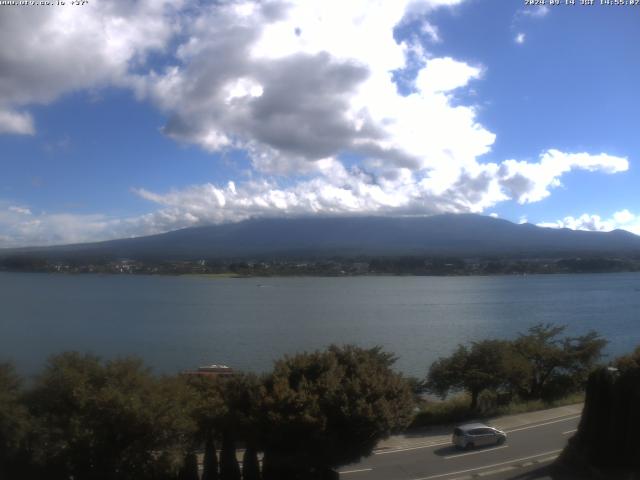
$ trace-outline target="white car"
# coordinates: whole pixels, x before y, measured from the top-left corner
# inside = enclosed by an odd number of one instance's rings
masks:
[[[468,449],[481,446],[492,445],[499,445],[505,442],[507,437],[506,433],[502,431],[481,423],[472,423],[461,425],[455,428],[453,433],[452,442],[457,448],[464,449]]]

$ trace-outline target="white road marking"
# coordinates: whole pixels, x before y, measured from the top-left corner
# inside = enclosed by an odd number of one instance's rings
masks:
[[[552,456],[540,459],[537,459],[535,462],[539,464],[542,463],[544,463],[552,461],[558,458],[559,455],[555,454],[557,455],[552,455]]]
[[[492,448],[479,450],[467,453],[452,455],[442,457],[446,460],[454,458],[462,457],[493,451],[499,449],[507,448],[510,446],[508,445],[504,445],[502,446],[494,447]]]
[[[372,454],[376,455],[383,455],[403,452],[434,447],[448,445],[452,444],[449,440],[444,442],[434,443],[429,443],[411,447],[406,447],[381,451],[377,451]],[[582,415],[575,415],[568,417],[554,417],[549,421],[542,423],[517,428],[510,430],[504,430],[508,433],[534,428],[551,424],[575,419],[580,417]]]
[[[482,477],[493,475],[497,475],[496,474],[514,470],[517,467],[513,466],[505,466],[507,467],[502,467],[498,469],[490,471],[478,473],[477,476]]]
[[[429,448],[439,446],[447,445],[451,445],[453,443],[450,441],[445,441],[447,442],[434,443],[421,445],[413,447],[400,448],[392,450],[374,452],[374,455],[380,455],[391,454],[395,453],[415,450],[420,449]]]
[[[574,430],[570,430],[563,432],[562,431],[562,435],[566,435],[571,434],[577,431],[577,429],[572,429]]]
[[[459,471],[446,473],[413,479],[414,480],[429,480],[453,475],[457,475],[479,470],[483,470],[491,468],[505,465],[515,463],[534,458],[552,454],[559,453],[561,449],[558,450],[550,451],[526,457],[524,457],[503,462],[468,469]]]
[[[362,469],[343,471],[342,471],[337,472],[341,475],[346,474],[357,473],[361,472],[372,471],[372,468],[364,468],[366,469]]]
[[[574,420],[572,419],[580,418],[581,415],[577,415],[572,417],[564,418],[559,420],[555,420],[543,423],[508,430],[505,432],[509,433],[535,428],[548,425],[565,421]]]

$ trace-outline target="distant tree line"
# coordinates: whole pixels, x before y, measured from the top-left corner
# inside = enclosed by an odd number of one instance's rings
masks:
[[[323,276],[352,275],[428,275],[433,276],[452,275],[507,275],[573,273],[594,273],[640,271],[640,257],[613,258],[594,255],[570,258],[465,258],[442,256],[395,256],[373,257],[368,256],[295,259],[289,258],[231,259],[212,258],[208,259],[171,260],[148,258],[131,260],[108,257],[74,257],[47,258],[32,254],[21,253],[12,255],[0,256],[0,271],[67,273],[113,273],[175,275],[186,274],[229,274],[241,276],[291,276],[300,275]]]
[[[535,274],[570,273],[596,273],[636,271],[640,270],[640,259],[635,257],[625,258],[613,258],[596,256],[569,258],[530,258],[526,259],[506,257],[502,258],[496,257],[468,259],[442,256],[438,257],[411,256],[376,258],[370,259],[369,273],[411,275],[512,275]]]

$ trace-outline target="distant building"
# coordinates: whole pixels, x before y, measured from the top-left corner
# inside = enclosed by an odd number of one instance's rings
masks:
[[[353,271],[358,274],[364,274],[369,272],[369,263],[365,262],[354,262],[352,265]]]
[[[200,376],[211,377],[230,376],[235,375],[236,372],[230,367],[225,365],[211,364],[213,365],[202,366],[195,370],[187,370],[182,372],[182,375],[191,376]]]

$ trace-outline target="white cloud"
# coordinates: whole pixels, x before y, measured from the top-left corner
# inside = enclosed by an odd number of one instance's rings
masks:
[[[185,212],[174,216],[171,211],[160,211],[145,215],[127,218],[111,218],[101,214],[80,214],[35,212],[26,207],[7,206],[5,202],[0,202],[0,248],[9,247],[40,246],[63,244],[69,244],[153,234],[196,224],[195,220],[189,221],[189,217]]]
[[[488,151],[495,136],[475,122],[475,108],[451,105],[451,92],[480,77],[481,69],[447,57],[428,59],[422,47],[413,40],[398,44],[393,35],[393,28],[409,15],[415,15],[420,4],[423,11],[444,5],[454,5],[458,1],[388,2],[361,0],[347,3],[335,1],[299,2],[290,4],[234,2],[204,9],[186,28],[184,42],[177,47],[177,62],[162,71],[134,76],[131,83],[140,98],[150,99],[171,117],[163,132],[177,140],[197,144],[209,151],[218,152],[230,148],[242,148],[249,152],[257,170],[276,174],[309,173],[317,160],[350,152],[390,168],[432,169],[446,166],[448,177],[454,176],[461,165]],[[392,78],[391,72],[407,67],[409,52],[424,64],[415,83],[416,93],[402,97]]]
[[[516,12],[512,20],[511,29],[517,31],[517,32],[514,38],[515,43],[520,45],[524,44],[527,38],[525,33],[521,31],[522,23],[527,23],[528,20],[537,20],[546,17],[550,12],[550,8],[546,5],[538,5],[534,6],[529,6]]]
[[[615,228],[612,223],[605,221],[598,215],[591,215],[586,213],[576,218],[569,216],[555,222],[543,222],[538,224],[537,226],[553,228],[568,228],[574,230],[597,231],[609,231]]]
[[[143,0],[135,2],[91,2],[81,8],[70,6],[50,8],[3,8],[0,17],[0,64],[2,68],[0,75],[0,133],[34,134],[33,122],[27,113],[11,111],[17,106],[48,103],[65,93],[80,89],[122,84],[130,69],[142,65],[147,52],[163,49],[176,27],[177,17],[172,17],[170,13],[184,2],[178,0]]]
[[[619,225],[624,225],[629,224],[633,222],[638,219],[636,215],[632,214],[629,210],[625,209],[614,213],[613,218],[614,222]]]
[[[441,42],[442,40],[437,27],[428,21],[424,21],[421,26],[420,31],[428,36],[431,41],[437,43]]]
[[[536,5],[526,9],[521,10],[521,13],[526,16],[536,18],[542,18],[546,16],[550,12],[550,8],[546,5]]]
[[[610,174],[626,171],[630,166],[627,158],[608,155],[603,153],[595,155],[587,153],[567,153],[551,149],[543,153],[537,163],[530,163],[522,161],[508,160],[502,162],[495,172],[503,191],[507,193],[508,197],[516,200],[522,204],[540,201],[550,195],[550,190],[561,186],[560,176],[573,170],[584,170],[592,172],[599,172]]]
[[[26,207],[16,206],[9,206],[7,211],[12,212],[21,215],[30,215],[32,214],[30,209]]]
[[[0,108],[0,134],[14,134],[33,135],[35,132],[32,116],[25,112],[19,112],[8,110],[4,110]]]
[[[624,170],[626,160],[604,155],[569,154],[553,150],[543,153],[537,163],[510,160],[500,165],[495,164],[471,165],[443,188],[435,188],[429,176],[404,167],[374,172],[358,166],[347,168],[337,159],[331,157],[319,160],[313,164],[314,169],[307,179],[282,184],[278,179],[259,178],[238,183],[230,181],[225,186],[206,183],[160,193],[141,188],[133,191],[159,208],[146,215],[124,218],[110,218],[103,215],[81,215],[35,212],[27,206],[0,205],[0,233],[5,239],[0,246],[71,243],[153,234],[190,226],[240,221],[255,217],[265,217],[317,215],[425,215],[439,213],[480,213],[502,201],[536,202],[549,194],[549,189],[559,185],[561,175],[575,168],[599,169],[609,173]],[[613,215],[616,222],[628,229],[640,223],[640,219],[626,210]],[[586,228],[589,220],[584,216],[577,219],[568,218],[548,226],[570,226],[574,228]],[[604,225],[599,218],[590,219],[593,228]]]
[[[640,235],[640,215],[631,213],[628,209],[615,212],[610,218],[603,218],[599,215],[595,214],[583,214],[577,217],[569,216],[554,222],[543,222],[538,224],[538,226],[553,228],[567,228],[575,230],[596,231],[601,231],[606,232],[618,229],[626,230],[635,234]]]
[[[463,62],[456,61],[448,56],[443,58],[437,58],[427,61],[425,67],[421,69],[415,81],[416,87],[423,95],[448,92],[467,85],[471,80],[480,78],[481,74],[481,69],[477,67],[473,67]]]
[[[282,188],[276,180],[249,181],[241,184],[231,183],[223,187],[210,184],[197,185],[163,194],[142,189],[136,190],[139,195],[171,211],[174,216],[195,219],[199,223],[217,223],[240,220],[257,216],[293,216],[311,214],[426,214],[442,212],[481,212],[502,201],[511,199],[524,203],[539,201],[549,195],[549,189],[560,186],[560,176],[576,168],[613,173],[627,169],[626,159],[604,155],[572,154],[552,150],[542,153],[537,163],[510,160],[500,165],[495,164],[477,165],[474,172],[467,170],[444,189],[434,189],[429,178],[407,168],[395,169],[383,175],[357,167],[347,169],[335,158],[323,159],[317,163],[316,176]]]
[[[525,203],[540,201],[561,185],[561,176],[575,169],[614,174],[628,169],[627,158],[547,150],[534,162],[510,159],[500,163],[482,163],[480,157],[490,151],[496,136],[477,121],[477,106],[458,100],[459,92],[482,79],[485,67],[448,57],[435,57],[414,37],[398,43],[394,37],[394,27],[406,20],[420,18],[423,34],[440,41],[436,26],[427,21],[433,9],[459,4],[462,0],[368,0],[266,1],[236,0],[193,4],[188,0],[141,0],[137,2],[92,2],[85,9],[7,9],[0,18],[0,65],[0,132],[34,133],[33,120],[23,108],[52,101],[68,91],[114,86],[132,89],[140,100],[150,102],[168,116],[162,132],[175,140],[196,145],[212,153],[243,149],[252,160],[251,181],[218,185],[203,183],[159,193],[140,188],[135,192],[157,205],[159,210],[143,216],[115,220],[101,215],[32,214],[0,208],[0,235],[20,243],[58,243],[153,233],[196,224],[234,221],[255,216],[321,214],[427,214],[441,212],[481,212],[507,199]],[[400,94],[392,73],[410,67],[418,69],[410,94]],[[163,63],[154,70],[145,61],[150,52],[163,52]],[[355,164],[347,169],[340,159],[347,153]]]

